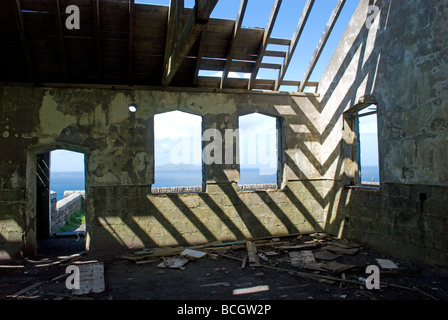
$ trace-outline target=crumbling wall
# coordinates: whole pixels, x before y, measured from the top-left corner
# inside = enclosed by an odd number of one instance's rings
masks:
[[[250,93],[237,91],[221,92],[194,89],[176,90],[44,87],[40,88],[6,86],[1,88],[1,104],[8,113],[2,124],[3,138],[0,145],[11,152],[1,155],[2,200],[0,206],[2,231],[0,241],[8,256],[35,253],[35,165],[36,154],[60,148],[84,153],[86,161],[87,245],[91,252],[116,252],[122,249],[181,244],[194,244],[212,240],[230,240],[298,232],[311,232],[324,230],[327,222],[322,209],[329,204],[326,194],[331,194],[335,183],[321,178],[326,169],[320,165],[320,143],[315,134],[320,125],[318,114],[319,104],[315,94]],[[278,190],[260,191],[238,190],[239,167],[236,163],[205,165],[204,171],[206,179],[204,192],[181,194],[153,194],[151,188],[154,178],[154,163],[153,118],[156,113],[179,110],[203,116],[204,129],[215,128],[224,136],[225,129],[238,129],[238,117],[256,111],[282,119],[284,163],[281,167],[282,184]],[[5,236],[17,232],[15,248]],[[137,113],[130,113],[127,106],[133,102],[139,107]],[[14,225],[7,223],[9,216]],[[32,120],[23,121],[22,116]]]
[[[351,176],[357,169],[357,161],[343,151],[345,146],[353,145],[353,140],[341,135],[344,128],[343,112],[356,105],[362,96],[373,95],[378,103],[378,129],[381,188],[375,191],[358,188],[343,188],[337,200],[337,215],[344,226],[343,235],[357,239],[386,252],[425,263],[446,265],[448,261],[448,217],[446,213],[448,172],[446,161],[448,155],[447,104],[448,99],[447,62],[448,37],[446,31],[448,7],[445,1],[401,1],[380,0],[372,2],[361,1],[319,85],[322,112],[325,130],[333,136],[339,136],[341,143],[339,152],[343,156],[342,177]],[[322,149],[323,159],[331,155],[332,146],[326,147],[330,143],[324,142]],[[372,19],[373,12],[368,5],[375,5],[380,10],[376,20]],[[374,23],[369,29],[367,22]]]

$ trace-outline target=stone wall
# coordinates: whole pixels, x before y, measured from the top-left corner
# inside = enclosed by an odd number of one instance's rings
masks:
[[[54,211],[52,205],[51,218],[51,233],[53,234],[58,232],[58,230],[64,226],[72,214],[79,210],[83,209],[84,205],[84,197],[82,193],[78,192],[68,192],[66,197],[59,201],[58,200]],[[52,201],[53,204],[53,198]]]
[[[447,242],[446,190],[448,179],[447,103],[448,99],[447,64],[448,35],[446,31],[448,7],[444,0],[389,1],[361,1],[320,82],[317,94],[251,92],[235,90],[223,90],[164,88],[48,86],[42,87],[0,86],[0,168],[0,255],[4,257],[31,256],[36,252],[35,178],[37,154],[60,148],[84,153],[86,161],[87,227],[89,252],[116,252],[132,248],[199,243],[216,240],[232,240],[297,232],[322,231],[354,239],[387,252],[431,264],[446,265]],[[280,182],[276,190],[238,190],[239,167],[236,163],[204,165],[204,186],[200,192],[176,194],[153,193],[151,187],[154,182],[154,115],[175,109],[202,116],[203,129],[218,129],[223,136],[225,129],[238,129],[238,117],[255,111],[279,118],[282,146],[279,170]],[[364,96],[374,96],[378,104],[378,120],[381,186],[377,190],[357,188],[345,184],[357,174],[359,165],[355,154],[345,151],[352,150],[358,134],[356,128],[347,134],[343,115]],[[368,5],[373,3],[380,8],[380,15],[371,28],[367,28]],[[131,102],[138,106],[137,113],[129,113],[128,106]]]
[[[338,215],[344,218],[343,236],[352,238],[390,254],[432,265],[448,265],[448,214],[446,210],[448,171],[445,160],[448,155],[447,105],[448,97],[448,59],[446,53],[448,49],[448,36],[444,27],[448,21],[448,7],[445,1],[383,1],[361,1],[319,85],[322,113],[326,122],[328,134],[341,137],[341,148],[344,182],[353,181],[359,165],[353,152],[358,132],[347,127],[341,116],[362,101],[363,96],[373,96],[377,102],[378,118],[379,160],[381,185],[378,190],[355,188],[343,188],[338,203]],[[370,12],[367,7],[373,4],[379,7],[380,13],[372,27],[368,29],[365,22]],[[333,149],[329,147],[321,149],[330,156]]]
[[[219,92],[203,89],[124,89],[100,88],[34,87],[4,86],[0,90],[7,121],[2,128],[8,131],[8,137],[0,142],[6,149],[14,147],[14,154],[2,154],[2,189],[25,189],[21,202],[0,202],[1,209],[11,205],[24,254],[32,255],[35,250],[35,158],[37,154],[60,148],[84,153],[86,161],[86,180],[88,251],[106,252],[153,245],[164,246],[179,243],[197,243],[211,239],[224,240],[307,231],[324,228],[321,192],[326,192],[322,178],[319,141],[314,135],[319,125],[317,94],[267,93],[232,90]],[[276,190],[260,191],[238,190],[239,167],[236,163],[204,165],[204,186],[202,192],[182,194],[154,194],[151,189],[154,179],[154,162],[153,119],[155,114],[174,110],[189,112],[202,116],[203,129],[216,129],[224,136],[225,129],[238,129],[238,116],[258,112],[276,117],[281,123],[282,146],[279,176],[281,180]],[[127,106],[134,102],[138,107],[137,113],[130,113]],[[192,209],[187,211],[189,203],[196,203]],[[22,122],[22,117],[33,120]]]

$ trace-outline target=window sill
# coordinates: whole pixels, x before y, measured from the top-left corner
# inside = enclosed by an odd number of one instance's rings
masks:
[[[204,193],[203,188],[204,187],[198,186],[194,187],[161,187],[153,188],[151,189],[151,193],[152,195],[183,194],[195,194]]]
[[[273,183],[275,184],[256,184],[242,185],[238,185],[238,192],[245,192],[264,191],[273,191],[280,190],[280,189],[277,184]]]
[[[379,191],[381,190],[381,186],[378,182],[378,184],[367,184],[353,185],[345,186],[346,189],[360,190],[373,191]]]

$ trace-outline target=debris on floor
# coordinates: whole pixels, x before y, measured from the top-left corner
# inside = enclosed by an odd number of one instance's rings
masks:
[[[252,269],[267,268],[296,275],[308,279],[315,280],[322,283],[343,285],[357,288],[365,286],[367,261],[361,265],[355,263],[367,254],[359,244],[337,238],[324,233],[313,233],[311,234],[298,234],[281,237],[269,237],[226,242],[215,241],[211,243],[185,248],[181,246],[168,248],[156,248],[141,250],[117,257],[140,264],[157,262],[157,267],[164,268],[173,268],[185,270],[187,262],[205,257],[215,260],[225,258],[241,262],[238,269],[242,270],[248,267]],[[376,263],[387,274],[401,270],[392,260],[384,259],[376,259],[368,263]],[[419,292],[418,288],[389,284],[381,280],[381,288],[392,287]],[[369,298],[375,297],[372,292],[363,295]],[[265,275],[262,272],[256,272],[255,276]],[[420,292],[427,297],[433,297],[425,292]],[[345,299],[348,295],[344,294],[338,297]]]
[[[421,269],[398,259],[381,255],[356,243],[323,233],[313,233],[230,241],[215,241],[198,245],[146,248],[130,251],[120,255],[110,255],[103,261],[85,259],[85,251],[76,254],[36,260],[28,260],[22,265],[1,265],[1,271],[13,275],[22,273],[23,281],[18,280],[14,287],[7,287],[8,278],[4,278],[4,284],[0,283],[0,299],[39,299],[70,300],[127,298],[131,292],[125,288],[129,285],[137,289],[139,297],[156,299],[189,296],[190,290],[197,290],[193,296],[197,299],[229,299],[236,297],[251,299],[263,298],[286,299],[349,299],[377,300],[392,295],[396,296],[435,300],[447,298],[448,292],[441,277],[428,282],[418,282],[422,276]],[[67,266],[75,266],[79,268],[83,286],[77,291],[66,288]],[[372,283],[371,275],[366,269],[374,265],[381,275],[373,283],[378,285],[379,290],[370,290],[367,286]],[[148,290],[142,283],[151,283],[161,285],[167,290]],[[46,272],[52,276],[36,276]],[[8,289],[2,296],[2,288]],[[173,286],[179,289],[171,290]]]

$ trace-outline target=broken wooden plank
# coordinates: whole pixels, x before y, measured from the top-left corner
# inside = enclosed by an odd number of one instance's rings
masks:
[[[136,256],[124,255],[120,255],[116,257],[118,258],[128,260],[136,262],[140,260],[144,260],[146,258],[143,256]]]
[[[257,249],[253,242],[251,241],[246,241],[247,250],[248,256],[249,265],[252,267],[259,267],[260,265],[259,257],[258,257],[257,253]]]
[[[357,248],[343,248],[338,246],[332,245],[328,245],[323,248],[324,250],[330,251],[337,254],[352,255],[354,255],[358,253],[359,249]]]
[[[26,287],[23,289],[13,294],[5,296],[8,298],[17,298],[21,296],[32,289],[33,289],[46,283],[46,281],[42,281],[38,282]]]
[[[334,261],[332,261],[323,265],[323,268],[333,273],[341,273],[348,270],[355,268],[357,266],[353,265],[345,264]]]
[[[55,296],[56,296],[56,298],[66,298],[70,300],[94,300],[94,298],[90,297],[79,297],[67,294],[62,293],[48,292],[47,291],[46,295]],[[61,299],[58,299],[59,300]]]
[[[186,248],[182,247],[175,247],[173,248],[158,248],[147,252],[141,251],[136,252],[136,254],[138,254],[143,257],[154,257],[173,256],[179,254]]]
[[[141,264],[148,264],[153,263],[158,261],[160,260],[154,259],[148,259],[150,260],[145,260],[135,261],[135,263],[140,265]]]
[[[228,246],[228,245],[241,244],[245,244],[246,242],[246,240],[242,240],[240,241],[225,242],[217,243],[213,244],[213,247]]]
[[[74,259],[76,259],[86,254],[86,251],[82,251],[82,252],[65,257],[60,260],[49,263],[36,265],[36,267],[49,267],[61,264],[65,262],[70,261]]]
[[[274,246],[275,248],[283,250],[289,250],[300,249],[304,249],[315,248],[321,246],[322,244],[318,242],[315,242],[311,243],[306,243],[294,245],[290,245]]]
[[[242,263],[240,269],[245,269],[247,263],[248,257],[249,256],[245,255],[242,261]]]
[[[254,293],[266,291],[269,291],[269,286],[267,285],[263,285],[259,286],[251,287],[247,288],[235,289],[233,291],[233,295],[238,295]]]

